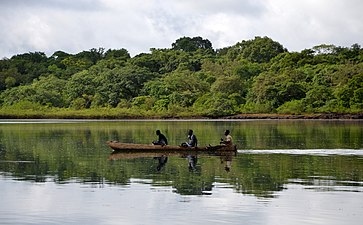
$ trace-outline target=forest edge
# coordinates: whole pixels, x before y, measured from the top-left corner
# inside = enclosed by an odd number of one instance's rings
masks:
[[[0,114],[0,119],[111,119],[109,120],[116,119],[177,119],[223,119],[227,120],[246,119],[313,119],[320,119],[324,120],[337,119],[349,119],[347,120],[363,119],[363,113],[352,114],[336,113],[303,114],[268,114],[241,114],[226,116],[176,116],[139,116],[133,115],[125,116],[127,115],[118,116],[112,115],[108,116],[103,114],[104,115],[73,115],[75,114],[67,115],[64,114],[60,115],[55,115],[50,114],[46,115],[42,114],[24,115],[9,115],[11,114],[3,115]]]

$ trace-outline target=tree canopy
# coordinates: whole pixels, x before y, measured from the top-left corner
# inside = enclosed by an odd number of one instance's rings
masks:
[[[0,107],[6,107],[24,102],[50,107],[82,109],[104,107],[146,110],[155,113],[166,112],[177,113],[181,111],[187,111],[193,114],[213,116],[219,116],[242,113],[315,113],[320,112],[355,113],[363,113],[363,49],[357,43],[348,48],[329,44],[322,44],[297,52],[290,52],[279,43],[268,37],[256,37],[250,40],[243,40],[234,45],[215,50],[209,40],[201,37],[181,37],[174,42],[169,49],[151,49],[150,53],[144,53],[131,57],[126,49],[113,49],[95,48],[75,54],[58,51],[48,57],[43,52],[29,52],[0,60]]]

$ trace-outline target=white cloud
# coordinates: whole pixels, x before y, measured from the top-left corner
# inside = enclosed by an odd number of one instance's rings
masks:
[[[291,51],[299,51],[324,43],[348,47],[355,43],[362,44],[363,22],[363,3],[359,0],[292,0],[228,0],[224,1],[214,0],[171,0],[167,1],[157,0],[136,0],[132,1],[122,0],[81,0],[73,1],[51,0],[2,0],[0,4],[0,58],[6,57],[31,51],[42,51],[49,55],[58,50],[75,53],[92,48],[102,47],[115,49],[126,48],[133,55],[146,52],[151,48],[169,48],[174,41],[183,36],[200,36],[210,40],[215,48],[220,48],[232,45],[242,40],[252,39],[256,36],[267,36],[279,42]]]
[[[363,44],[360,35],[363,31],[363,23],[362,25],[363,16],[359,12],[363,10],[363,2],[352,0],[345,1],[339,0],[321,0],[317,1],[313,0],[300,1],[278,0],[269,0],[271,6],[268,14],[265,15],[267,31],[272,37],[281,40],[287,49],[298,51],[324,43],[347,47],[355,43]]]

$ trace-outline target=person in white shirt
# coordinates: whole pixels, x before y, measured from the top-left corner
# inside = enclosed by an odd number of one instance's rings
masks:
[[[230,136],[230,132],[229,130],[225,130],[224,134],[225,136],[225,140],[221,139],[221,140],[220,144],[231,145],[233,144],[233,140],[231,134]]]

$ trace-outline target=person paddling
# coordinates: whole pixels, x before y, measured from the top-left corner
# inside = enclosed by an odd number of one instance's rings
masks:
[[[189,147],[197,147],[197,141],[198,143],[197,137],[193,134],[193,130],[189,130],[188,133],[188,142],[180,144],[182,145],[180,146]]]
[[[229,130],[225,130],[224,134],[225,136],[225,140],[223,139],[222,138],[220,144],[230,145],[234,144],[232,142],[233,140],[231,134],[230,136],[230,132]]]
[[[161,130],[156,130],[156,135],[158,136],[158,140],[156,141],[151,142],[155,145],[160,145],[165,146],[163,145],[168,145],[168,143],[167,138],[159,131]]]

